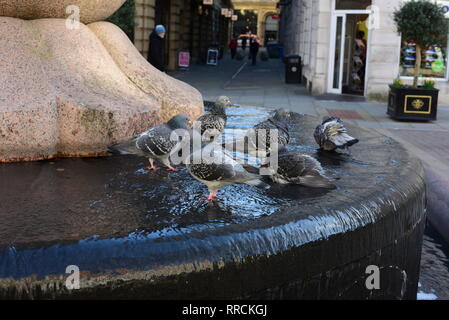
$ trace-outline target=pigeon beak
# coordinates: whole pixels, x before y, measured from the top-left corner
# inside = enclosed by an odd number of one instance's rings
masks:
[[[189,118],[188,117],[187,122],[188,128],[191,129],[193,125],[193,121]]]

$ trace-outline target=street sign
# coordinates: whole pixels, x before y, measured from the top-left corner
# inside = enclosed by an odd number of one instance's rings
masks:
[[[181,52],[179,53],[178,66],[181,68],[189,68],[190,62],[190,53],[188,52]]]
[[[213,65],[217,66],[218,64],[218,58],[219,52],[218,50],[210,49],[208,51],[207,60],[207,64],[209,65]]]

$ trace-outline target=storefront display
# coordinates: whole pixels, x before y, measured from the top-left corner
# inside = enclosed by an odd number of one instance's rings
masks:
[[[442,46],[436,45],[428,47],[422,50],[421,54],[422,58],[421,71],[421,76],[425,78],[439,78],[446,79],[447,76],[446,71],[447,47],[447,42]],[[402,42],[401,55],[400,75],[406,77],[412,77],[415,71],[416,53],[416,44],[413,42]]]

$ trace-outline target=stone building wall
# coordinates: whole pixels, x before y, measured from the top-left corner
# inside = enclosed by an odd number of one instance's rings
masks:
[[[203,6],[200,11],[201,2],[197,0],[164,0],[170,8],[164,14],[163,20],[166,21],[167,37],[166,36],[167,47],[168,69],[173,70],[177,68],[178,60],[178,55],[180,51],[189,51],[191,55],[191,63],[205,62],[207,48],[214,42],[218,42],[225,47],[229,39],[228,33],[229,33],[228,25],[231,20],[223,18],[215,13],[222,6],[229,7],[233,4],[228,0],[217,0],[213,11],[211,6]],[[149,43],[149,37],[155,26],[155,22],[157,19],[156,0],[136,0],[136,18],[135,37],[134,42],[136,47],[146,59],[148,55]],[[219,32],[213,30],[212,24],[219,26]],[[218,23],[216,17],[220,17]]]
[[[368,78],[366,95],[369,100],[387,100],[389,90],[388,86],[398,74],[399,70],[400,48],[400,37],[397,33],[392,14],[399,6],[399,0],[373,0],[372,5],[379,9],[379,16],[376,27],[371,29],[367,55],[368,61],[366,70]]]
[[[299,54],[303,60],[303,75],[307,88],[315,95],[320,95],[328,92],[328,76],[330,41],[330,27],[332,15],[332,0],[297,0],[286,6],[282,6],[281,37],[285,47],[285,54]],[[373,23],[378,25],[371,29],[368,40],[367,67],[366,97],[370,100],[386,100],[388,92],[388,85],[397,75],[399,70],[400,40],[391,15],[399,5],[400,0],[373,0],[372,4],[377,12],[377,21]],[[444,87],[445,83],[438,83],[439,87]]]
[[[154,23],[155,15],[155,0],[135,0],[136,6],[136,23],[135,32],[134,43],[136,47],[146,59],[148,55],[149,43],[149,36],[153,30],[155,25]]]
[[[283,42],[285,55],[298,54],[302,57],[304,82],[308,89],[315,95],[323,94],[326,90],[330,34],[330,25],[332,0],[300,0],[293,1],[288,5],[282,6],[281,15],[281,42]]]

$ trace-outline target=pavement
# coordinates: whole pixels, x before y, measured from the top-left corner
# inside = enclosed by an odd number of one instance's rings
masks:
[[[420,122],[398,121],[390,119],[386,113],[387,107],[386,103],[366,102],[361,99],[349,99],[354,101],[342,101],[341,96],[331,96],[315,97],[311,96],[305,87],[299,84],[285,84],[284,65],[280,59],[271,59],[267,62],[259,61],[257,66],[252,66],[247,57],[242,61],[232,60],[226,56],[220,62],[218,66],[194,65],[187,71],[177,71],[169,73],[174,77],[186,82],[197,88],[202,93],[205,100],[215,100],[218,96],[223,95],[230,97],[232,102],[244,106],[261,106],[272,109],[284,108],[297,112],[318,116],[333,115],[338,116],[346,122],[358,125],[371,130],[375,130],[400,142],[413,154],[422,160],[426,173],[429,219],[432,224],[449,244],[449,106],[439,106],[437,121],[429,122]]]

